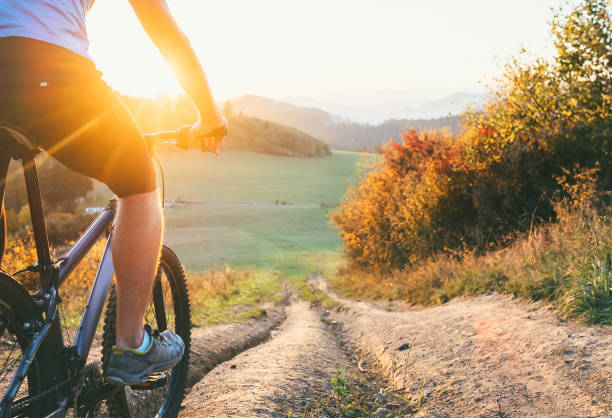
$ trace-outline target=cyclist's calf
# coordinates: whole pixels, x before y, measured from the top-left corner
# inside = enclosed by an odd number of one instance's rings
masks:
[[[120,199],[113,237],[113,259],[117,281],[118,308],[117,313],[117,344],[134,348],[141,344],[143,336],[143,325],[142,320],[152,287],[160,251],[163,228],[161,206],[158,193],[154,192],[139,194]]]

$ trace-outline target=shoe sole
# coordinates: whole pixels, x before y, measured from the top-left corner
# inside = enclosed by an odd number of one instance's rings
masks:
[[[131,374],[119,369],[109,368],[105,379],[108,383],[119,386],[127,386],[139,384],[145,382],[151,374],[165,371],[172,368],[182,360],[182,354],[178,360],[174,360],[161,364],[152,365],[145,369],[138,375]]]

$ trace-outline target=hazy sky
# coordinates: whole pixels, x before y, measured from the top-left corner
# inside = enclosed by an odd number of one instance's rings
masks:
[[[368,105],[397,101],[416,104],[459,91],[477,92],[483,90],[482,81],[498,75],[502,65],[523,46],[538,55],[551,55],[552,45],[548,23],[552,16],[550,8],[560,6],[561,0],[244,0],[168,0],[169,5],[202,60],[216,97],[221,100],[249,93],[276,98],[300,96],[343,104]],[[90,51],[108,81],[119,91],[150,96],[163,92],[174,93],[180,91],[169,71],[139,25],[126,0],[98,0],[90,13],[88,28],[91,41]]]

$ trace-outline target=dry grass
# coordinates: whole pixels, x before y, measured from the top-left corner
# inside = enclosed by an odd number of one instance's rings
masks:
[[[225,299],[230,298],[235,289],[236,284],[249,277],[249,273],[235,270],[227,266],[224,271],[212,269],[206,272],[194,273],[189,276],[189,289],[192,303],[197,305],[202,303],[209,299],[219,297]]]
[[[82,312],[85,307],[97,270],[100,258],[104,249],[104,242],[100,239],[63,284],[59,292],[62,299],[62,305],[66,318],[67,326],[72,327],[77,327]],[[36,262],[36,251],[32,236],[28,234],[20,238],[13,237],[8,243],[7,250],[2,262],[2,268],[11,274],[23,269]],[[29,291],[35,291],[39,289],[38,278],[36,274],[26,272],[15,276]],[[61,254],[55,254],[56,258]]]
[[[428,261],[410,270],[396,272],[387,278],[343,268],[334,283],[339,289],[354,297],[377,299],[403,300],[416,305],[434,305],[443,303],[454,297],[496,292],[512,294],[526,299],[551,301],[567,316],[579,318],[591,323],[612,324],[612,227],[609,222],[609,209],[603,216],[590,208],[577,208],[558,207],[559,223],[539,228],[516,239],[512,245],[504,249],[480,255],[468,252],[452,256],[446,255]]]
[[[280,289],[280,281],[275,277],[263,274],[253,275],[247,271],[240,271],[227,267],[223,270],[211,270],[199,273],[187,272],[187,280],[189,288],[193,322],[197,325],[205,325],[216,323],[242,321],[265,314],[258,306],[273,299]],[[68,327],[73,328],[77,327],[92,286],[104,247],[104,241],[100,240],[92,249],[75,270],[63,284],[59,292],[62,299],[61,307]],[[2,262],[2,268],[11,275],[36,262],[36,252],[32,237],[29,233],[25,237],[11,239]],[[16,279],[32,292],[39,289],[38,278],[36,274],[25,272],[17,275]],[[55,257],[60,256],[60,251],[56,251]]]

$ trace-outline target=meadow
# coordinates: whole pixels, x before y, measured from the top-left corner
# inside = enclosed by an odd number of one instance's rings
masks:
[[[236,320],[261,313],[255,306],[276,300],[285,282],[289,282],[307,300],[310,296],[304,280],[314,271],[334,272],[342,256],[342,243],[337,231],[330,227],[328,211],[339,204],[347,189],[358,181],[378,156],[348,152],[334,152],[331,156],[319,158],[282,157],[243,151],[224,152],[218,156],[197,151],[172,151],[159,154],[165,177],[166,224],[165,242],[176,251],[189,274],[196,324],[206,324]],[[93,192],[99,205],[110,196],[104,185],[97,184]],[[236,306],[249,308],[235,310]]]
[[[258,270],[277,270],[286,274],[294,273],[315,254],[335,253],[341,250],[341,241],[337,232],[330,228],[326,208],[338,205],[347,188],[358,180],[360,167],[365,166],[368,157],[354,153],[334,153],[332,157],[315,158],[286,158],[248,152],[230,152],[217,156],[195,152],[162,154],[161,159],[166,177],[166,201],[188,202],[166,208],[166,240],[180,255],[186,267],[193,271],[230,266]]]

